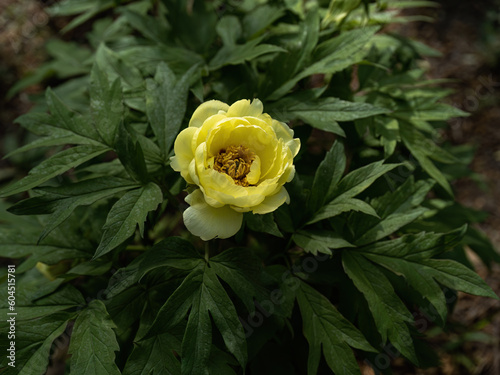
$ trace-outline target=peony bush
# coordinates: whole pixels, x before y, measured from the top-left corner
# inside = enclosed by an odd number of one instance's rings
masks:
[[[474,224],[485,217],[454,200],[454,180],[470,175],[471,147],[452,147],[442,139],[447,119],[468,114],[446,102],[450,91],[427,79],[423,59],[440,53],[421,43],[384,30],[388,23],[413,21],[400,14],[405,7],[431,6],[432,2],[373,0],[340,1],[182,0],[64,0],[46,8],[52,17],[66,17],[62,33],[80,36],[74,41],[52,41],[47,45],[51,60],[10,89],[11,97],[35,82],[47,88],[42,96],[32,96],[33,108],[15,121],[30,134],[25,144],[5,155],[17,174],[0,189],[0,255],[3,261],[0,308],[4,317],[16,313],[13,323],[1,318],[3,356],[0,362],[3,375],[53,372],[63,362],[63,374],[332,374],[390,373],[394,361],[415,369],[439,366],[439,359],[428,340],[431,332],[445,328],[459,291],[499,299],[472,267],[466,248],[476,253],[487,266],[500,260],[499,254]]]
[[[196,109],[187,128],[180,132],[175,141],[174,148],[175,155],[171,159],[171,167],[180,173],[187,183],[200,186],[184,199],[191,205],[184,212],[184,222],[189,231],[205,240],[216,238],[227,238],[236,234],[240,228],[243,220],[243,212],[251,212],[255,214],[266,214],[274,211],[285,202],[289,203],[290,198],[283,184],[292,180],[294,175],[293,157],[297,155],[300,147],[300,140],[293,137],[293,131],[285,123],[274,120],[267,114],[262,114],[263,106],[258,99],[251,101],[242,100],[230,105],[214,100],[203,103]]]

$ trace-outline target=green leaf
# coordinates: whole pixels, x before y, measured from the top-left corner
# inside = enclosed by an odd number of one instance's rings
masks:
[[[218,69],[226,65],[237,65],[254,59],[264,54],[275,52],[283,52],[287,51],[278,46],[267,44],[260,44],[263,37],[256,38],[241,45],[236,44],[242,32],[241,25],[237,17],[233,16],[223,16],[217,24],[217,31],[223,41],[223,45],[209,63],[210,70]]]
[[[155,44],[163,44],[167,41],[168,31],[167,27],[164,22],[148,15],[143,15],[128,8],[122,8],[120,11],[131,26],[137,30],[145,37],[155,42]]]
[[[47,147],[71,144],[78,144],[102,146],[102,142],[74,132],[73,130],[63,128],[56,117],[46,113],[32,112],[25,114],[16,119],[16,122],[33,133],[42,137],[30,143],[8,153],[5,158],[40,147]]]
[[[285,98],[276,104],[283,103],[284,106],[283,113],[286,120],[299,119],[315,128],[325,131],[334,133],[344,137],[346,136],[344,130],[339,126],[338,122],[351,121],[389,112],[389,110],[366,103],[359,103],[346,101],[331,97],[326,98],[322,98],[312,101],[302,101]]]
[[[496,299],[500,299],[486,283],[473,271],[456,261],[443,259],[428,259],[420,261],[421,264],[430,268],[429,273],[442,284],[451,288],[472,294]]]
[[[65,33],[77,27],[98,14],[106,10],[115,6],[115,0],[105,0],[101,1],[89,0],[70,0],[65,2],[56,4],[49,8],[49,13],[53,16],[61,16],[83,13],[76,17],[63,28],[60,32]]]
[[[427,194],[434,185],[433,181],[427,180],[421,180],[415,183],[412,175],[400,187],[393,192],[388,192],[383,196],[372,200],[371,204],[380,215],[380,219],[373,218],[359,217],[350,224],[356,234],[356,244],[359,246],[378,240],[392,233],[415,220],[429,209],[418,206],[425,198]]]
[[[392,112],[391,116],[400,119],[408,121],[414,121],[418,120],[422,121],[445,121],[455,117],[462,117],[469,116],[469,114],[455,107],[446,104],[440,103],[435,103],[428,108],[413,108],[406,110],[399,110]],[[434,99],[436,96],[434,93]]]
[[[326,154],[324,159],[320,164],[315,174],[312,186],[306,206],[309,209],[313,212],[315,212],[321,207],[322,207],[340,180],[345,170],[346,164],[346,159],[342,143],[336,141],[330,150]]]
[[[464,234],[465,228],[462,228],[446,234],[422,233],[415,235],[406,235],[395,240],[385,241],[381,241],[360,249],[367,258],[385,267],[396,274],[404,277],[412,287],[430,302],[435,308],[443,324],[446,320],[446,316],[448,311],[444,294],[434,278],[420,262],[426,259],[439,254],[452,248],[459,243]]]
[[[446,320],[447,310],[445,296],[438,283],[442,284],[451,288],[478,295],[497,298],[493,292],[476,273],[456,262],[448,260],[438,260],[429,258],[451,249],[459,243],[465,232],[465,227],[445,234],[423,233],[416,235],[407,235],[395,240],[379,242],[369,246],[359,249],[367,258],[385,267],[396,274],[404,277],[413,288],[430,301],[437,311],[442,322]]]
[[[279,54],[273,58],[267,70],[268,71],[267,78],[263,83],[265,93],[272,92],[288,81],[291,77],[295,75],[305,66],[318,42],[319,34],[319,19],[317,7],[313,7],[308,11],[304,22],[300,23],[299,29],[296,36],[285,46],[288,53]]]
[[[94,64],[90,74],[90,106],[91,114],[96,130],[107,145],[111,147],[114,143],[116,134],[118,127],[122,120],[124,112],[124,107],[122,101],[122,91],[120,81],[117,77],[110,85],[107,77],[101,69],[98,64]]]
[[[211,316],[222,337],[227,348],[236,358],[241,366],[245,366],[247,359],[245,336],[235,308],[231,300],[218,280],[214,269],[205,264],[196,268],[187,276],[179,287],[170,297],[160,310],[149,332],[143,339],[164,333],[184,319],[189,310],[189,316],[182,344],[182,354],[181,363],[182,373],[207,374],[207,365],[210,356],[212,341],[212,329]]]
[[[33,141],[10,152],[4,157],[6,159],[18,154],[22,153],[41,147],[48,147],[65,145],[70,144],[99,144],[98,142],[94,142],[86,138],[76,135],[62,135],[56,133],[53,138],[51,137],[44,137],[36,139]]]
[[[35,266],[38,262],[42,262],[49,265],[53,265],[59,263],[60,261],[67,260],[82,258],[84,259],[90,256],[88,253],[78,250],[71,248],[67,248],[56,246],[33,245],[32,250],[33,254],[25,261],[20,265],[16,271],[20,273],[25,272],[29,270]]]
[[[126,180],[114,177],[105,177],[86,180],[73,184],[56,187],[52,187],[40,188],[35,191],[41,195],[21,201],[8,209],[8,211],[18,215],[28,215],[47,214],[52,213],[39,239],[39,242],[53,230],[67,219],[78,206],[87,205],[91,205],[97,201],[114,195],[122,191],[138,187],[138,185]]]
[[[392,240],[380,241],[361,248],[363,252],[372,254],[383,255],[396,258],[403,258],[409,261],[418,262],[435,256],[441,254],[459,244],[466,230],[465,226],[445,234],[439,233],[430,233],[422,232],[417,234],[405,235],[399,238]]]
[[[108,151],[107,147],[101,146],[83,145],[73,147],[60,152],[42,162],[31,170],[27,176],[20,180],[0,190],[0,196],[4,197],[16,194],[30,189],[34,187],[38,186],[54,177],[59,175],[71,169]]]
[[[63,334],[71,316],[64,313],[58,313],[46,317],[25,321],[18,320],[16,325],[15,340],[16,344],[15,357],[15,367],[8,366],[9,359],[4,354],[0,361],[0,367],[3,369],[2,374],[9,375],[19,374],[28,375],[33,375],[45,373],[49,364],[49,358],[54,341]],[[7,319],[2,319],[0,326],[6,337],[9,328]],[[8,349],[10,344],[10,340],[4,339],[0,345],[2,352],[7,353],[6,349]]]
[[[74,133],[97,141],[102,141],[97,131],[87,119],[68,108],[54,92],[49,87],[46,92],[46,100],[51,114],[54,120],[54,126],[62,128]]]
[[[261,278],[263,270],[262,265],[262,261],[250,250],[243,248],[233,248],[227,250],[216,256],[210,259],[210,265],[213,269],[219,278],[226,282],[236,294],[243,302],[248,311],[251,313],[255,310],[254,300],[261,301],[269,299],[269,293],[262,285]]]
[[[285,14],[283,8],[266,4],[257,7],[253,10],[245,14],[242,21],[242,25],[244,33],[244,36],[248,39],[263,31],[263,30]]]
[[[241,36],[242,32],[242,28],[238,18],[232,15],[226,15],[221,18],[217,24],[216,29],[218,34],[221,38],[224,45],[236,45],[237,41]]]
[[[72,372],[79,373],[106,374],[121,374],[115,363],[115,352],[120,349],[113,330],[115,326],[108,314],[102,301],[98,300],[93,300],[77,317],[72,333],[71,340],[68,352],[72,355],[70,361]]]
[[[134,65],[142,69],[149,71],[155,71],[160,63],[165,62],[176,75],[183,75],[186,71],[186,67],[190,67],[195,65],[199,66],[204,63],[204,58],[193,51],[185,48],[155,44],[153,45],[142,45],[132,46],[124,50],[120,51],[120,57],[127,61],[133,61]]]
[[[82,257],[86,257],[90,254],[74,248],[70,246],[66,247],[59,244],[49,245],[42,244],[37,246],[37,238],[29,238],[25,233],[24,236],[20,234],[16,236],[4,232],[0,232],[0,251],[3,257],[16,259],[31,255],[27,260],[16,269],[16,272],[21,273],[30,269],[39,261],[49,264],[54,264],[62,260]]]
[[[351,198],[368,188],[376,179],[398,166],[400,164],[383,164],[383,160],[366,165],[351,172],[343,178],[334,190],[332,195],[335,197]]]
[[[303,78],[316,74],[321,74],[334,73],[342,70],[362,60],[364,56],[368,51],[363,51],[363,49],[368,43],[379,28],[371,26],[350,31],[343,33],[337,37],[333,38],[322,43],[317,47],[311,59],[312,63],[291,79],[286,82],[269,96],[268,100],[276,100],[288,92]]]
[[[387,236],[404,226],[412,222],[424,214],[429,209],[422,207],[415,208],[404,213],[397,213],[390,215],[382,220],[376,225],[371,228],[362,235],[356,239],[355,244],[359,246],[374,242]]]
[[[354,247],[354,246],[338,235],[332,232],[320,230],[310,230],[306,231],[299,231],[298,233],[294,234],[292,238],[295,243],[306,251],[315,255],[322,253],[332,255],[331,249],[338,249],[348,247]]]
[[[77,275],[98,276],[102,275],[108,272],[112,268],[113,263],[109,261],[104,261],[100,259],[96,259],[96,260],[79,263],[79,264],[73,267],[66,272],[66,275],[71,276]]]
[[[236,65],[244,63],[246,61],[251,61],[264,54],[280,52],[286,52],[286,50],[278,46],[269,44],[259,44],[264,38],[260,37],[241,45],[224,45],[210,61],[209,64],[209,69],[214,70],[219,69],[226,65]]]
[[[437,282],[432,277],[422,265],[407,261],[403,259],[369,254],[364,254],[367,258],[385,267],[396,274],[403,276],[412,287],[416,291],[428,300],[435,308],[442,323],[446,322],[446,317],[448,312],[448,308],[446,302],[445,295]]]
[[[129,175],[136,181],[146,184],[150,179],[148,173],[143,151],[141,145],[138,141],[134,140],[132,135],[122,122],[118,128],[118,134],[115,145],[116,152],[120,161]]]
[[[24,279],[17,278],[17,286],[23,288],[23,292],[18,290],[16,304],[17,319],[24,322],[48,316],[49,315],[59,313],[65,310],[77,307],[83,306],[85,301],[82,295],[77,289],[70,285],[66,285],[51,293],[50,288],[56,287],[61,284],[56,282],[51,282],[39,273],[37,269],[32,271],[40,277],[33,282],[37,284],[34,290],[30,286]],[[9,311],[8,306],[5,301],[0,311],[3,316],[7,316]],[[49,294],[45,296],[40,296],[40,290],[48,291]],[[7,301],[7,293],[1,296]],[[18,275],[17,268],[16,275]]]
[[[342,253],[342,260],[345,272],[354,283],[357,289],[362,292],[367,301],[378,330],[382,337],[382,342],[385,343],[388,338],[395,347],[406,357],[418,365],[418,361],[410,332],[407,324],[413,323],[413,317],[399,298],[395,293],[393,288],[386,276],[374,265],[367,260],[363,255],[347,250]]]
[[[93,259],[101,256],[111,251],[128,239],[136,231],[136,226],[139,225],[139,231],[142,237],[144,230],[144,223],[148,212],[156,209],[159,204],[163,201],[163,196],[160,188],[155,184],[151,182],[139,189],[133,190],[128,192],[114,204],[109,213],[103,228],[104,232],[100,244],[96,251]]]
[[[203,262],[203,259],[189,242],[179,237],[169,237],[156,244],[142,255],[138,257],[125,268],[120,269],[114,274],[106,291],[106,297],[111,298],[125,290],[141,280],[146,274],[160,267],[169,267],[181,270],[191,271]]]
[[[112,83],[118,78],[120,78],[123,89],[130,91],[131,90],[136,90],[143,87],[144,83],[143,78],[138,68],[121,58],[118,54],[107,47],[103,44],[101,44],[95,54],[95,65],[96,63]]]
[[[214,272],[209,269],[205,269],[202,284],[193,299],[193,305],[189,317],[182,345],[182,351],[184,354],[182,361],[182,367],[183,373],[202,373],[205,371],[206,355],[206,349],[210,350],[211,342],[211,333],[207,334],[211,329],[211,324],[208,312],[210,314],[222,336],[227,348],[236,358],[241,366],[244,367],[247,360],[246,343],[243,330],[236,311],[229,297],[217,278]],[[194,355],[189,355],[186,353],[197,353]]]
[[[311,220],[308,221],[307,224],[312,224],[321,220],[336,216],[344,212],[355,211],[361,212],[373,216],[378,217],[376,211],[367,203],[361,200],[353,198],[345,198],[343,196],[336,198],[331,202],[324,206],[319,210],[316,213]]]
[[[273,213],[266,214],[262,215],[253,214],[248,212],[245,216],[245,222],[252,231],[258,232],[262,232],[270,234],[278,237],[283,238],[283,234],[280,231],[274,219]]]
[[[156,74],[154,80],[147,80],[146,105],[147,115],[152,128],[157,138],[157,141],[166,158],[169,153],[172,145],[181,127],[185,115],[188,92],[191,85],[198,76],[199,72],[199,65],[193,65],[183,76],[178,79],[166,63],[160,63],[157,68]]]
[[[297,293],[297,299],[301,312],[304,329],[304,334],[309,344],[308,374],[312,375],[317,373],[322,349],[325,358],[331,370],[338,374],[361,374],[353,353],[349,346],[366,351],[376,352],[375,351],[359,330],[340,314],[326,297],[302,281]]]
[[[207,367],[209,375],[237,375],[234,369],[238,364],[230,355],[214,346],[212,346],[210,357]]]
[[[439,7],[439,3],[434,1],[418,1],[420,0],[415,1],[411,0],[413,1],[394,1],[391,3],[391,7],[398,8],[407,8],[426,7]]]
[[[202,2],[196,2],[190,3],[185,0],[178,1],[176,0],[167,0],[164,6],[168,7],[168,22],[172,27],[171,32],[182,45],[191,50],[206,54],[214,44],[216,24],[218,19],[218,15],[213,4]]]
[[[180,353],[181,342],[174,336],[168,333],[165,333],[134,344],[134,348],[127,362],[123,371],[123,375],[145,375],[156,374],[181,375],[181,367],[180,363],[173,352]]]
[[[318,210],[306,224],[311,224],[329,217],[333,217],[341,213],[353,210],[377,217],[376,211],[367,203],[361,200],[352,198],[366,189],[379,177],[398,166],[398,164],[383,164],[383,161],[378,161],[362,167],[355,170],[346,175],[333,189],[332,193],[327,196],[327,200],[334,198],[330,202]]]
[[[404,122],[400,122],[400,135],[405,145],[412,154],[417,160],[421,166],[438,184],[442,186],[447,193],[451,196],[454,196],[450,185],[446,178],[442,173],[429,158],[429,150],[427,142],[423,143],[421,141],[424,136],[410,124]]]
[[[322,20],[322,28],[325,28],[332,23],[333,23],[338,27],[337,25],[341,25],[344,20],[348,17],[351,12],[360,6],[361,0],[339,0],[341,1],[331,2],[325,15]]]

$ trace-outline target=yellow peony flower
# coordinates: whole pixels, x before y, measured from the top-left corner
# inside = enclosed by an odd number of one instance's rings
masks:
[[[191,206],[183,213],[184,223],[189,231],[205,240],[217,237],[226,238],[233,236],[241,226],[244,212],[251,211],[255,214],[264,214],[274,211],[285,202],[289,203],[289,196],[283,185],[293,179],[295,171],[292,158],[299,152],[300,140],[293,137],[293,131],[286,124],[273,119],[263,111],[263,105],[259,99],[238,101],[230,106],[222,102],[214,100],[203,103],[196,109],[187,128],[180,132],[174,144],[175,155],[171,159],[171,165],[174,170],[179,172],[188,183],[200,187],[186,197],[186,202]]]

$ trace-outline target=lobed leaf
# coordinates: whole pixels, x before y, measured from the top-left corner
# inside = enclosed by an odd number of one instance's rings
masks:
[[[87,205],[91,205],[97,201],[114,195],[125,190],[130,190],[139,186],[132,183],[128,180],[112,177],[105,178],[96,178],[82,181],[77,183],[55,187],[40,188],[36,190],[41,195],[24,200],[10,207],[8,211],[18,215],[23,215],[52,214],[39,238],[39,242],[69,217],[78,206]]]
[[[304,334],[309,344],[308,374],[312,375],[317,373],[321,355],[321,349],[326,360],[331,370],[338,374],[361,374],[360,370],[353,353],[349,346],[366,351],[375,351],[367,341],[359,330],[340,314],[326,297],[302,281],[297,293],[297,299],[300,309],[302,317],[304,329]]]
[[[124,196],[114,204],[109,213],[103,228],[104,232],[100,243],[94,255],[93,259],[101,256],[111,251],[128,239],[135,231],[138,224],[139,226],[139,231],[142,237],[144,230],[144,223],[148,212],[156,209],[159,204],[163,201],[163,196],[160,188],[155,184],[151,182],[146,185],[138,189],[127,192]]]
[[[0,196],[5,197],[29,190],[34,187],[38,186],[54,177],[67,171],[110,150],[104,146],[83,145],[73,147],[60,152],[42,162],[31,170],[27,176],[20,180],[0,190]]]
[[[118,127],[123,118],[124,112],[124,108],[122,100],[122,90],[120,80],[117,78],[110,84],[107,77],[97,63],[94,65],[90,73],[90,110],[94,125],[100,136],[107,145],[111,147],[113,146]]]
[[[156,74],[154,80],[147,81],[146,104],[146,110],[149,121],[155,135],[158,143],[165,157],[168,155],[175,139],[181,127],[186,109],[188,92],[193,79],[197,77],[199,70],[199,65],[193,65],[183,76],[178,79],[166,63],[160,63],[157,68]]]
[[[382,341],[384,345],[387,339],[406,357],[414,363],[418,365],[418,359],[413,345],[413,341],[407,324],[413,323],[413,317],[401,300],[395,293],[391,284],[387,278],[376,266],[371,263],[361,254],[349,251],[342,252],[342,263],[345,271],[354,283],[357,289],[362,292],[367,302],[378,329],[382,337]]]
[[[332,232],[321,230],[310,230],[306,231],[302,231],[299,231],[292,236],[292,238],[295,243],[306,251],[315,255],[322,253],[332,255],[332,249],[337,249],[355,246],[353,245],[337,234]]]
[[[68,322],[71,318],[71,314],[62,313],[58,313],[44,317],[26,321],[17,321],[15,335],[16,333],[15,367],[8,366],[9,359],[4,354],[0,361],[0,367],[3,369],[2,374],[10,375],[19,374],[33,375],[38,374],[45,373],[49,364],[49,356],[54,342],[66,329]],[[9,323],[3,318],[0,326],[3,332],[7,332]],[[5,353],[11,341],[3,340],[1,347]]]
[[[202,263],[203,259],[189,242],[179,237],[169,237],[155,245],[141,256],[137,258],[126,267],[118,270],[113,276],[106,291],[106,297],[111,298],[127,289],[138,282],[148,273],[160,267],[168,267],[187,271],[191,271]]]
[[[79,314],[75,322],[72,333],[70,345],[68,351],[72,355],[70,362],[72,371],[78,373],[109,374],[121,374],[115,362],[115,351],[120,350],[114,331],[115,325],[109,316],[102,301],[98,300],[94,300],[89,303],[88,307]]]
[[[337,37],[328,40],[317,46],[312,58],[312,63],[277,89],[269,96],[268,100],[275,100],[286,94],[289,91],[302,79],[315,74],[321,74],[334,73],[342,70],[362,60],[366,53],[363,49],[373,36],[379,27],[366,27],[362,29],[357,29],[343,33]]]

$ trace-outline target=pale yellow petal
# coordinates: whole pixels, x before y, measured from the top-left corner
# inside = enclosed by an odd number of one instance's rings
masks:
[[[273,162],[271,167],[267,171],[263,172],[261,179],[265,178],[266,179],[278,177],[282,176],[282,175],[287,167],[292,164],[293,157],[290,149],[284,145],[283,140],[280,140],[274,156]]]
[[[195,134],[192,141],[192,148],[194,152],[201,143],[206,142],[206,139],[209,133],[213,129],[218,127],[221,122],[223,123],[228,117],[224,114],[218,114],[210,117],[206,120],[200,128],[195,128],[199,130]]]
[[[228,205],[220,208],[214,208],[206,203],[201,191],[197,189],[185,198],[190,207],[184,211],[183,216],[185,226],[194,235],[199,236],[202,240],[207,241],[214,238],[228,238],[236,234],[242,225],[243,214],[232,210]]]
[[[246,126],[252,126],[247,120],[240,118],[234,117],[236,118],[226,118],[220,121],[210,130],[205,139],[207,144],[208,155],[213,156],[217,155],[221,149],[225,149],[231,145],[240,145],[241,139],[236,139],[233,135],[233,130],[239,127],[243,128]]]
[[[272,121],[272,126],[278,138],[284,139],[285,143],[293,139],[294,133],[293,131],[286,123],[275,120]]]
[[[189,123],[189,127],[196,127],[198,128],[202,126],[205,121],[210,117],[219,113],[219,111],[227,112],[229,105],[220,101],[216,100],[211,100],[201,104],[195,111],[192,116]]]
[[[284,143],[289,147],[291,151],[293,156],[296,156],[300,148],[300,139],[297,138],[293,139],[294,132],[286,123],[277,121],[278,120],[272,120],[272,126],[278,138],[283,139]]]
[[[232,104],[227,111],[227,117],[235,117],[252,116],[257,117],[262,114],[263,110],[263,103],[258,99],[254,99],[251,103],[250,100],[244,99],[245,100],[240,100]]]
[[[284,203],[289,203],[290,199],[288,193],[284,187],[281,187],[279,191],[275,194],[266,197],[263,202],[254,208],[252,212],[255,214],[264,214],[272,212],[276,210],[280,206]]]
[[[202,171],[198,171],[201,186],[203,186],[204,192],[207,197],[214,199],[218,202],[241,207],[249,207],[256,206],[262,202],[266,196],[271,194],[276,190],[278,178],[267,180],[260,183],[256,186],[251,186],[245,187],[235,184],[233,180],[227,174],[221,173],[211,169],[206,169]]]
[[[298,153],[300,149],[301,146],[300,139],[296,138],[286,142],[286,144],[291,151],[292,152],[292,156],[295,157]]]
[[[260,157],[256,154],[255,158],[252,163],[250,169],[250,171],[246,177],[249,184],[254,185],[259,181],[261,172],[261,166]]]
[[[174,149],[175,155],[171,159],[171,166],[175,171],[180,172],[184,179],[186,179],[188,183],[193,183],[189,176],[189,165],[194,158],[194,154],[191,148],[191,143],[193,135],[196,131],[196,128],[186,128],[180,132],[175,141],[174,145]]]

